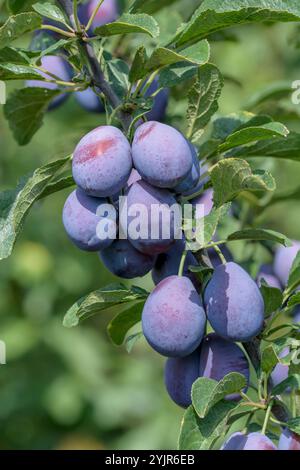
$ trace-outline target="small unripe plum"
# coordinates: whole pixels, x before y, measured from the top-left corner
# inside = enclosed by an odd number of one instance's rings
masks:
[[[82,138],[76,147],[74,152],[72,164],[73,177],[78,186],[91,196],[104,197],[111,196],[121,190],[125,185],[132,169],[132,162],[130,145],[127,139],[120,130],[112,126],[100,126],[87,134]]]
[[[166,362],[164,375],[165,381],[165,385],[169,395],[174,402],[181,407],[186,408],[191,404],[191,392],[192,386],[199,376],[199,350],[197,349],[193,353],[185,357],[179,358],[168,358]]]
[[[130,186],[127,195],[127,206],[121,208],[120,215],[120,226],[126,238],[126,235],[135,248],[144,253],[155,255],[166,251],[173,244],[176,233],[176,229],[174,219],[174,214],[171,208],[177,202],[168,190],[153,187],[144,181],[140,180]],[[164,217],[155,214],[162,209]]]
[[[110,238],[110,232],[115,230],[115,221],[112,219],[106,218],[107,224],[107,236],[99,238],[97,230],[98,223],[103,219],[97,212],[102,204],[108,204],[105,199],[96,198],[88,196],[81,190],[77,189],[72,192],[68,197],[63,208],[63,223],[66,231],[69,237],[74,243],[79,248],[86,251],[96,251],[101,250],[107,247],[113,242],[113,238]]]
[[[115,240],[110,246],[99,253],[100,258],[108,270],[115,275],[122,278],[131,279],[144,276],[152,269],[154,262],[154,257],[142,253],[137,250],[126,240]]]
[[[281,247],[283,246],[278,247],[275,254],[274,263],[274,272],[280,281],[283,286],[286,286],[288,279],[290,270],[292,266],[294,260],[297,254],[300,249],[300,241],[293,241],[293,247]]]
[[[286,450],[293,451],[300,450],[300,435],[297,434],[293,432],[288,429],[285,429],[282,433],[280,437],[278,446],[278,450]]]
[[[251,433],[247,435],[239,432],[235,432],[224,444],[221,450],[246,450],[250,451],[257,450],[277,450],[277,449],[273,442],[266,436],[260,433],[256,432]]]
[[[184,180],[179,183],[174,189],[176,192],[185,195],[185,193],[189,192],[194,188],[195,188],[198,182],[199,182],[200,174],[200,166],[196,149],[195,148],[189,141],[187,141],[191,151],[192,157],[192,166],[190,171]]]
[[[236,372],[245,376],[248,385],[249,379],[249,364],[245,354],[239,346],[220,337],[214,333],[213,333],[206,336],[200,346],[200,359],[199,376],[209,378],[218,381],[222,380],[224,376],[232,372]],[[227,399],[235,400],[240,398],[240,394],[232,394],[227,396]]]
[[[259,273],[257,277],[257,282],[260,287],[261,285],[262,278],[266,281],[269,286],[276,288],[281,289],[281,285],[279,280],[278,279],[274,274],[272,265],[262,265],[260,269]]]
[[[192,167],[192,153],[189,144],[182,134],[173,127],[154,121],[149,121],[139,126],[136,130],[132,146],[132,153],[134,165],[144,180],[151,184],[160,188],[174,188],[183,180],[187,177]]]
[[[105,111],[104,106],[101,100],[94,91],[90,88],[87,89],[79,92],[75,92],[75,98],[82,108],[90,112],[99,113],[101,113]]]
[[[41,63],[42,67],[46,70],[55,75],[63,81],[70,81],[70,75],[68,63],[61,57],[52,55],[48,55],[41,58]],[[58,89],[58,85],[55,83],[50,83],[42,81],[36,80],[28,80],[25,84],[29,87],[38,87],[45,88],[50,90],[54,90]],[[69,93],[62,93],[52,99],[48,109],[54,109],[65,101],[68,97]],[[47,79],[53,80],[53,77],[39,70],[39,74],[43,77]]]
[[[211,325],[217,334],[226,339],[233,341],[249,341],[254,337],[259,334],[263,327],[264,317],[264,301],[257,285],[247,272],[234,262],[230,262],[216,267],[212,277],[207,286],[204,297],[207,315]]]
[[[148,121],[163,121],[165,117],[167,105],[168,105],[169,91],[168,89],[162,89],[154,98],[154,103],[152,109],[146,115]],[[145,94],[145,97],[149,97],[158,90],[158,78],[156,78],[151,84]]]
[[[182,239],[176,241],[172,247],[166,252],[158,255],[155,262],[154,267],[152,271],[152,277],[153,281],[156,285],[164,279],[172,275],[177,275],[182,255],[185,248],[185,243]],[[195,276],[187,269],[192,265],[196,266],[197,262],[193,254],[189,251],[186,257],[184,267],[183,274],[191,279],[195,286],[197,284],[197,280]]]
[[[92,30],[107,23],[114,22],[117,18],[119,13],[118,8],[118,4],[117,0],[104,0],[98,11],[92,24]],[[79,8],[79,13],[80,21],[84,24],[86,24],[91,16],[96,7],[100,0],[90,0]]]
[[[203,337],[205,328],[206,320],[205,313],[199,296],[189,278],[177,276],[170,276],[159,283],[154,289],[148,298],[145,304],[142,315],[142,326],[145,337],[154,350],[165,356],[172,357],[184,357],[192,353],[199,345]]]

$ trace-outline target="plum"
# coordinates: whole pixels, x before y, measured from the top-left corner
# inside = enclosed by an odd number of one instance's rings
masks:
[[[277,248],[275,255],[274,262],[274,272],[277,277],[280,281],[283,286],[286,286],[288,279],[290,270],[292,266],[294,260],[297,254],[300,249],[300,241],[293,241],[293,247],[285,247],[281,246]]]
[[[191,390],[193,384],[199,376],[199,350],[197,349],[193,353],[185,357],[179,358],[175,357],[167,359],[164,372],[165,384],[167,391],[172,400],[178,405],[186,409],[191,403]]]
[[[128,179],[132,169],[132,161],[130,145],[127,139],[118,128],[111,126],[100,126],[90,132],[83,137],[75,148],[72,164],[72,170],[74,179],[78,186],[84,190],[89,195],[99,197],[106,197],[111,196],[121,190],[125,185]]]
[[[277,363],[271,374],[271,378],[274,386],[278,385],[280,383],[286,379],[287,379],[289,370],[289,366],[281,363]],[[285,348],[280,352],[279,357],[283,358],[289,354],[289,348]]]
[[[148,298],[145,304],[142,315],[142,326],[145,337],[154,350],[165,356],[172,357],[184,357],[190,354],[197,349],[204,335],[206,320],[205,313],[200,298],[195,289],[190,279],[184,276],[171,276],[161,281],[154,289]]]
[[[296,323],[300,323],[300,306],[296,307],[295,312],[294,310],[293,322]]]
[[[281,285],[279,280],[274,274],[272,265],[262,265],[260,269],[259,273],[257,277],[257,282],[260,287],[262,279],[266,281],[269,286],[276,288],[281,289]]]
[[[200,176],[200,165],[199,163],[197,151],[195,147],[188,140],[187,142],[190,148],[192,156],[192,166],[190,171],[184,180],[183,180],[174,188],[175,192],[180,194],[185,195],[186,191],[188,193],[194,188],[195,188],[199,180]]]
[[[104,106],[101,100],[94,91],[90,88],[87,89],[79,92],[75,92],[75,98],[82,108],[89,112],[100,113],[104,112],[105,110]]]
[[[250,451],[257,450],[277,450],[277,449],[273,442],[266,436],[258,432],[254,432],[247,435],[240,432],[235,432],[237,433],[232,434],[228,440],[223,445],[221,450],[252,450]]]
[[[287,450],[291,451],[300,450],[300,435],[297,434],[293,432],[288,429],[284,429],[280,437],[278,446],[278,450]]]
[[[100,258],[108,270],[115,275],[122,278],[129,279],[138,277],[142,277],[148,273],[152,269],[154,262],[154,257],[142,253],[137,250],[126,240],[115,240],[110,246],[99,253]]]
[[[204,193],[197,197],[191,200],[192,205],[195,207],[195,217],[198,218],[202,218],[203,216],[207,216],[211,211],[213,207],[213,191],[211,188],[207,190]]]
[[[161,188],[174,188],[187,177],[192,167],[193,159],[191,150],[187,141],[181,133],[171,126],[154,121],[149,121],[139,126],[135,133],[132,148],[132,154],[135,167],[141,175],[143,179],[154,186]]]
[[[185,243],[183,239],[176,241],[172,247],[166,252],[158,255],[155,262],[154,267],[152,271],[152,277],[153,281],[156,285],[165,278],[178,273],[181,257],[185,248]],[[191,279],[193,283],[197,286],[197,281],[195,276],[188,269],[189,266],[192,265],[196,266],[198,264],[193,254],[189,251],[185,261],[183,274]]]
[[[113,22],[117,19],[119,12],[118,4],[117,0],[104,0],[96,15],[92,24],[92,30],[107,23]],[[100,0],[91,0],[86,3],[80,6],[78,11],[80,20],[83,24],[87,24],[88,21]]]
[[[166,251],[172,245],[177,234],[177,226],[172,209],[172,205],[176,205],[176,201],[168,190],[153,187],[144,181],[140,180],[130,186],[127,196],[127,206],[121,207],[120,212],[120,227],[123,234],[121,238],[128,238],[135,248],[144,253],[155,255]],[[163,214],[159,215],[159,210],[163,210]]]
[[[152,109],[146,115],[148,121],[163,121],[165,117],[167,105],[168,105],[169,91],[168,89],[164,88],[154,97],[154,101]],[[159,86],[158,79],[157,77],[151,84],[145,94],[145,97],[149,97],[149,96],[157,91]]]
[[[65,81],[70,81],[70,73],[68,64],[65,59],[59,56],[48,55],[41,58],[41,65],[44,69],[53,74],[57,76],[60,80]],[[36,80],[26,80],[26,87],[38,87],[45,88],[50,90],[54,90],[58,89],[58,85],[54,83],[50,83],[42,81]],[[61,93],[61,94],[53,98],[49,106],[49,110],[53,109],[57,107],[61,104],[68,98],[69,94],[67,93]],[[54,79],[49,75],[39,70],[39,74],[43,77],[47,79]]]
[[[248,385],[249,379],[249,364],[245,354],[239,346],[220,337],[213,332],[205,337],[200,347],[200,353],[199,374],[201,377],[205,377],[219,381],[226,375],[231,372],[237,372],[245,376]],[[227,396],[227,399],[235,400],[241,397],[239,394],[232,394]]]
[[[258,287],[248,273],[237,264],[232,262],[216,266],[212,277],[207,286],[204,297],[207,315],[211,325],[217,334],[226,339],[233,341],[249,341],[254,337],[259,334],[263,327],[264,317],[264,302]]]
[[[79,248],[86,251],[98,251],[109,246],[113,241],[109,234],[115,232],[115,221],[111,218],[105,218],[107,222],[107,236],[105,232],[103,237],[99,238],[97,230],[97,226],[103,217],[100,216],[98,210],[102,204],[108,204],[105,199],[96,198],[88,196],[82,191],[80,189],[76,189],[68,196],[63,209],[63,223],[66,231],[69,237],[74,243]]]

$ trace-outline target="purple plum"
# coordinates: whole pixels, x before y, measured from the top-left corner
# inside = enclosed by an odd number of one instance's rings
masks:
[[[257,282],[260,288],[262,279],[266,281],[269,286],[280,289],[281,291],[281,286],[280,282],[273,272],[273,268],[272,265],[262,265],[260,269],[259,273],[257,277]]]
[[[246,450],[250,451],[257,450],[277,450],[276,446],[273,443],[268,437],[260,433],[256,432],[251,433],[246,435],[240,432],[235,432],[237,433],[232,434],[228,440],[223,445],[221,450]]]
[[[179,183],[174,189],[176,193],[177,193],[185,195],[185,193],[189,193],[192,189],[196,187],[199,181],[200,175],[200,165],[199,163],[197,151],[195,147],[188,141],[187,141],[191,151],[192,157],[192,165],[191,169],[189,173],[184,180]]]
[[[101,100],[94,91],[90,88],[87,89],[79,92],[75,92],[75,98],[82,108],[90,112],[99,113],[103,113],[105,110],[104,106]]]
[[[215,332],[225,339],[232,341],[249,341],[262,331],[264,319],[264,301],[257,285],[247,272],[234,262],[230,262],[225,264],[220,265],[215,268],[213,275],[206,288],[204,297],[208,319]]]
[[[98,27],[114,21],[118,18],[119,12],[118,4],[117,0],[104,0],[98,11],[92,24],[92,30]],[[79,14],[80,20],[83,24],[87,24],[88,21],[100,0],[91,0],[84,4],[79,8]]]
[[[271,374],[271,378],[274,386],[278,385],[280,383],[286,379],[287,379],[288,375],[289,369],[288,365],[285,365],[281,363],[277,363]],[[289,348],[284,348],[279,355],[280,358],[283,358],[289,354]]]
[[[147,340],[154,350],[165,356],[172,357],[184,357],[190,354],[197,349],[204,335],[206,320],[205,313],[199,296],[195,288],[190,279],[184,276],[171,276],[161,281],[154,289],[148,298],[145,304],[142,315],[142,324],[143,332]]]
[[[283,286],[286,286],[288,279],[290,270],[292,266],[294,260],[297,254],[300,249],[300,241],[293,241],[293,247],[285,247],[281,246],[277,248],[275,255],[274,262],[274,272],[277,277],[280,281]]]
[[[162,89],[154,98],[154,103],[152,109],[146,115],[148,121],[163,121],[165,117],[167,105],[168,105],[169,91],[168,89]],[[145,94],[145,97],[149,97],[158,90],[158,78],[156,78],[151,84]]]
[[[87,134],[82,138],[76,147],[74,152],[72,165],[73,177],[78,186],[84,190],[88,195],[100,197],[106,197],[114,195],[124,187],[128,179],[132,169],[132,161],[130,145],[127,139],[118,128],[111,126],[100,126]]]
[[[278,446],[278,450],[280,450],[295,451],[300,450],[300,435],[297,434],[293,432],[288,429],[284,429],[280,437]]]

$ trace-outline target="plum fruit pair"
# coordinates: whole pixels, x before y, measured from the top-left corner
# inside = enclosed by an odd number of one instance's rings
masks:
[[[232,434],[228,440],[224,444],[221,450],[262,450],[266,451],[283,450],[300,450],[300,436],[294,433],[287,429],[285,429],[282,433],[279,439],[278,449],[274,444],[267,436],[257,432],[254,432],[247,435],[239,432]]]

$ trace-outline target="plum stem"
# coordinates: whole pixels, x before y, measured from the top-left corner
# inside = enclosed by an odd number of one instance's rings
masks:
[[[76,31],[78,31],[79,32],[81,28],[80,23],[78,16],[78,9],[77,0],[73,0],[73,12],[74,22],[76,26]]]
[[[227,262],[226,259],[223,254],[218,245],[212,242],[211,243],[211,247],[215,250],[221,261],[224,266]]]
[[[85,31],[88,31],[91,27],[94,20],[104,0],[100,0],[96,6],[89,19],[87,24],[85,28]]]
[[[184,250],[181,257],[178,273],[178,276],[183,276],[184,267],[186,259],[188,252],[187,250]]]
[[[265,416],[261,434],[265,435],[267,428],[267,427],[271,414],[273,402],[271,402],[268,406]]]
[[[65,36],[69,38],[74,38],[76,37],[74,32],[69,32],[57,27],[50,25],[44,24],[46,25],[42,25],[41,28],[43,30],[50,30],[59,34]]]
[[[92,46],[83,40],[80,36],[78,39],[79,43],[79,50],[88,63],[89,67],[88,67],[91,78],[96,88],[100,90],[100,93],[103,93],[113,108],[118,107],[123,103],[106,80],[99,62]],[[76,30],[76,22],[74,16],[72,0],[56,0],[69,18],[72,25]],[[125,132],[127,133],[131,123],[132,118],[130,114],[120,110],[119,115],[120,121]]]

